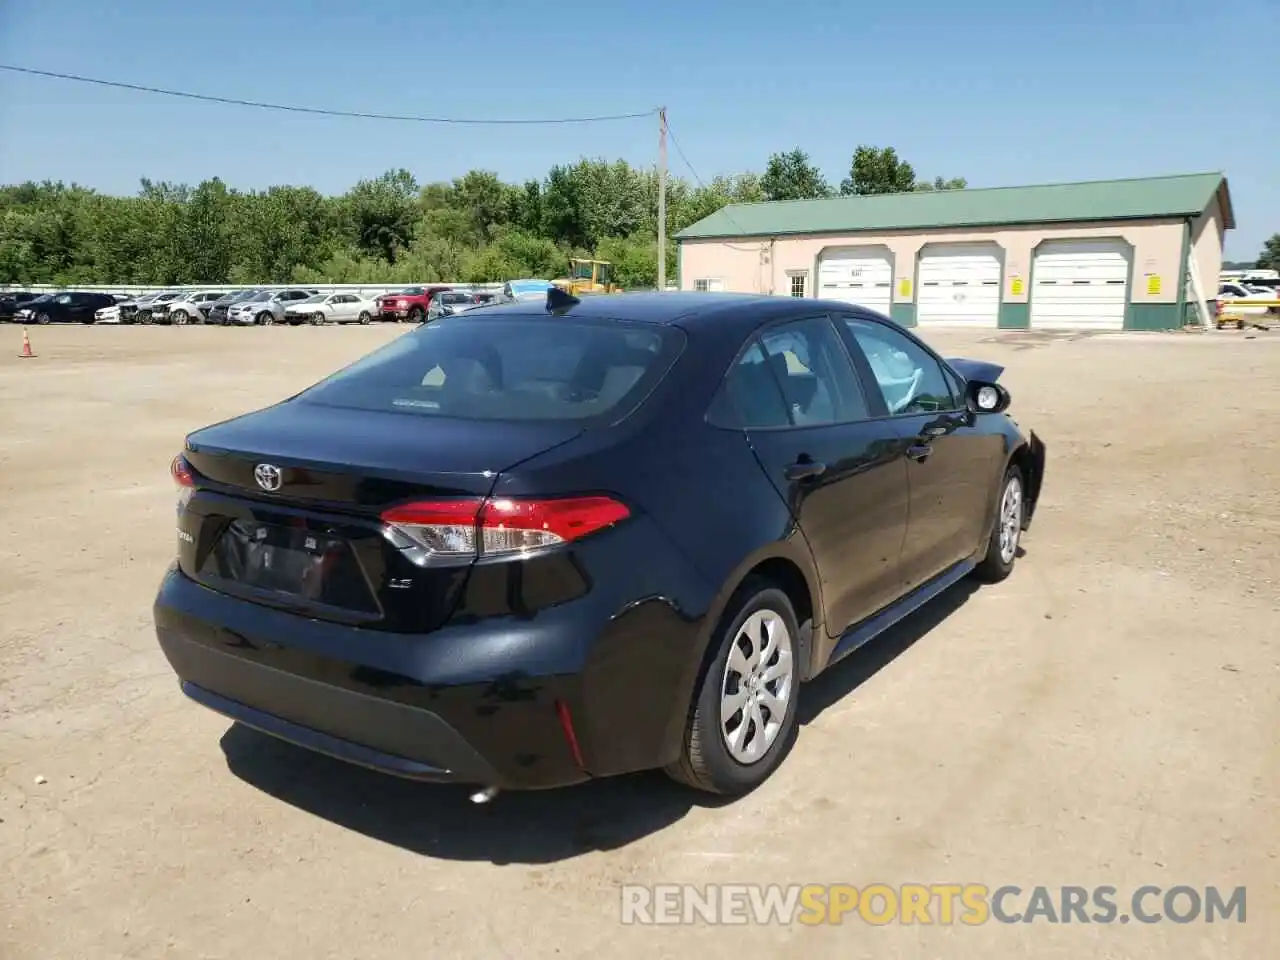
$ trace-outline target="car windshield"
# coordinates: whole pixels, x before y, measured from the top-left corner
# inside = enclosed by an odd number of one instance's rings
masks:
[[[452,304],[459,304],[473,302],[472,297],[466,294],[460,293],[443,293],[440,297],[441,303]]]
[[[320,294],[316,294],[296,302],[299,304],[307,304],[323,302],[328,299],[328,295]]]
[[[261,291],[245,298],[245,302],[261,302],[269,300],[273,294],[271,291]]]
[[[530,318],[513,320],[461,321],[446,317],[394,341],[301,394],[301,402],[356,409],[472,420],[534,421],[588,420],[609,415],[647,393],[662,377],[682,348],[683,335],[674,328],[611,322],[577,322],[561,319]]]
[[[405,296],[418,296],[424,294],[424,289],[421,287],[411,287],[398,291],[392,295]]]

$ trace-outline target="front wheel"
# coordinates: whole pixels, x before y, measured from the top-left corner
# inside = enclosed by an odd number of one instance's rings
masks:
[[[1016,562],[1025,512],[1024,480],[1020,469],[1015,465],[1011,465],[1005,475],[1000,491],[995,521],[987,546],[986,554],[973,573],[981,581],[991,583],[1002,581],[1010,575]]]
[[[765,582],[751,581],[741,587],[712,643],[715,653],[697,690],[685,734],[685,743],[680,760],[665,771],[675,779],[702,791],[730,796],[744,795],[768,778],[787,755],[796,735],[799,677],[797,661],[799,630],[792,604],[783,591]]]
[[[188,323],[189,317],[187,313],[183,310],[176,310],[171,315],[171,320],[174,325],[184,325]]]
[[[425,312],[419,307],[415,307],[410,310],[408,317],[409,322],[421,324],[425,318]]]
[[[263,311],[257,316],[256,321],[259,325],[265,326],[274,325],[274,315],[269,311]]]
[[[312,325],[321,325],[325,323],[326,319],[324,312],[317,312],[312,315],[311,320]]]
[[[40,313],[36,315],[36,323],[39,325],[48,325],[51,321],[50,316],[46,313]]]
[[[368,325],[371,321],[371,314],[367,311],[360,311],[358,318],[358,322],[362,325]]]

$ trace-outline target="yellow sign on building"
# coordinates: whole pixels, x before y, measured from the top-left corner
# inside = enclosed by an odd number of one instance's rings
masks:
[[[1161,291],[1161,276],[1154,274],[1149,274],[1147,277],[1147,295],[1152,296],[1159,295]]]
[[[898,294],[901,299],[910,300],[912,296],[912,282],[911,278],[904,277],[899,279],[898,284]]]
[[[1023,295],[1024,289],[1023,278],[1014,276],[1011,280],[1011,285],[1010,289],[1011,295],[1016,297]]]

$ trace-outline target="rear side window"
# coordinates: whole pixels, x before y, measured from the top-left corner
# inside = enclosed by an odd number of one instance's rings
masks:
[[[868,419],[869,413],[854,370],[835,330],[826,317],[792,322],[766,330],[759,336],[768,355],[769,365],[784,393],[793,424],[797,426],[842,423]]]
[[[446,316],[391,343],[304,392],[299,400],[332,406],[474,420],[591,420],[620,416],[651,391],[670,368],[683,346],[683,333],[673,328],[615,322],[586,322],[557,318],[454,322]]]

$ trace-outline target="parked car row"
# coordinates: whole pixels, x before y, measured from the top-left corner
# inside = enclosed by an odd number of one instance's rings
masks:
[[[241,325],[369,323],[375,320],[418,323],[495,302],[507,302],[531,296],[544,297],[548,280],[513,280],[496,293],[441,285],[413,286],[371,298],[349,290],[323,293],[318,289],[305,287],[283,289],[248,288],[235,291],[160,291],[139,296],[63,290],[55,293],[12,292],[0,294],[0,320],[10,319],[26,323],[72,322],[114,324],[188,324]]]

